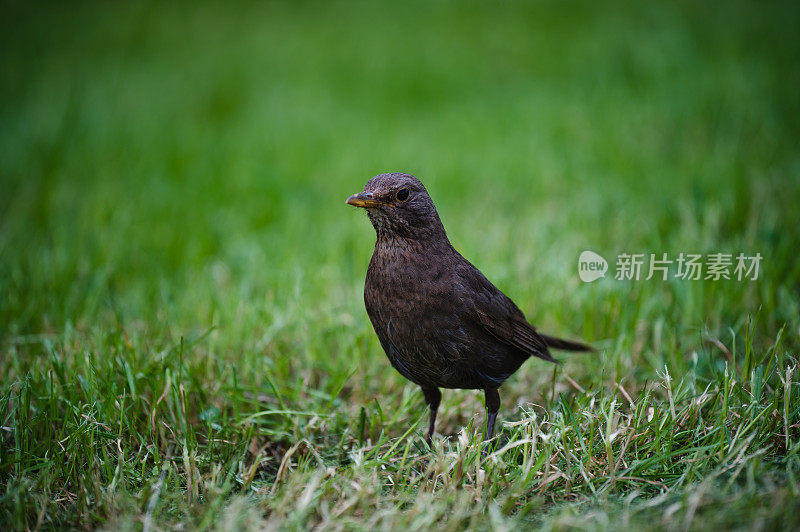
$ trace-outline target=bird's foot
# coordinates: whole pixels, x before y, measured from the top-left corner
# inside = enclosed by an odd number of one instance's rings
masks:
[[[495,451],[497,441],[496,437],[491,439],[485,439],[481,444],[481,448],[482,446],[481,452],[482,458],[486,458],[490,452]]]

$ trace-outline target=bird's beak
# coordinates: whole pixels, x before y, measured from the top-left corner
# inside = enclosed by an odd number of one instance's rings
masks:
[[[363,193],[359,193],[351,195],[346,201],[347,204],[352,206],[364,208],[377,207],[383,205],[383,203],[379,201],[373,199],[373,193]]]

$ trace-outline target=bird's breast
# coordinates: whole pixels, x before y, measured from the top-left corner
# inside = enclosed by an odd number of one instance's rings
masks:
[[[371,305],[388,317],[417,316],[433,311],[451,296],[453,287],[449,277],[451,272],[446,262],[436,260],[427,253],[421,252],[412,246],[392,245],[377,245],[367,272],[365,287],[365,298],[372,301],[367,301],[368,311]]]

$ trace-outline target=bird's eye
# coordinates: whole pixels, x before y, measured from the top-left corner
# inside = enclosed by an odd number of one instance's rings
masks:
[[[405,201],[409,198],[410,192],[408,188],[403,188],[399,190],[398,190],[396,194],[396,199],[401,202]]]

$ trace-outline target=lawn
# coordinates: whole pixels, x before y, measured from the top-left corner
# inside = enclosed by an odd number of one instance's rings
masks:
[[[0,522],[2,528],[211,529],[551,529],[797,529],[800,525],[800,42],[798,3],[462,2],[35,3],[11,1],[0,6]],[[547,333],[589,341],[596,354],[559,354],[561,367],[530,359],[501,389],[500,435],[482,455],[483,393],[445,390],[432,450],[424,442],[428,413],[418,388],[391,369],[367,318],[361,293],[375,235],[364,213],[343,203],[370,178],[384,171],[412,172],[426,183],[453,244]],[[615,279],[617,256],[663,254],[762,256],[758,279],[680,279],[671,264],[668,277]],[[578,256],[590,249],[609,261],[607,277],[587,284],[578,279]]]

